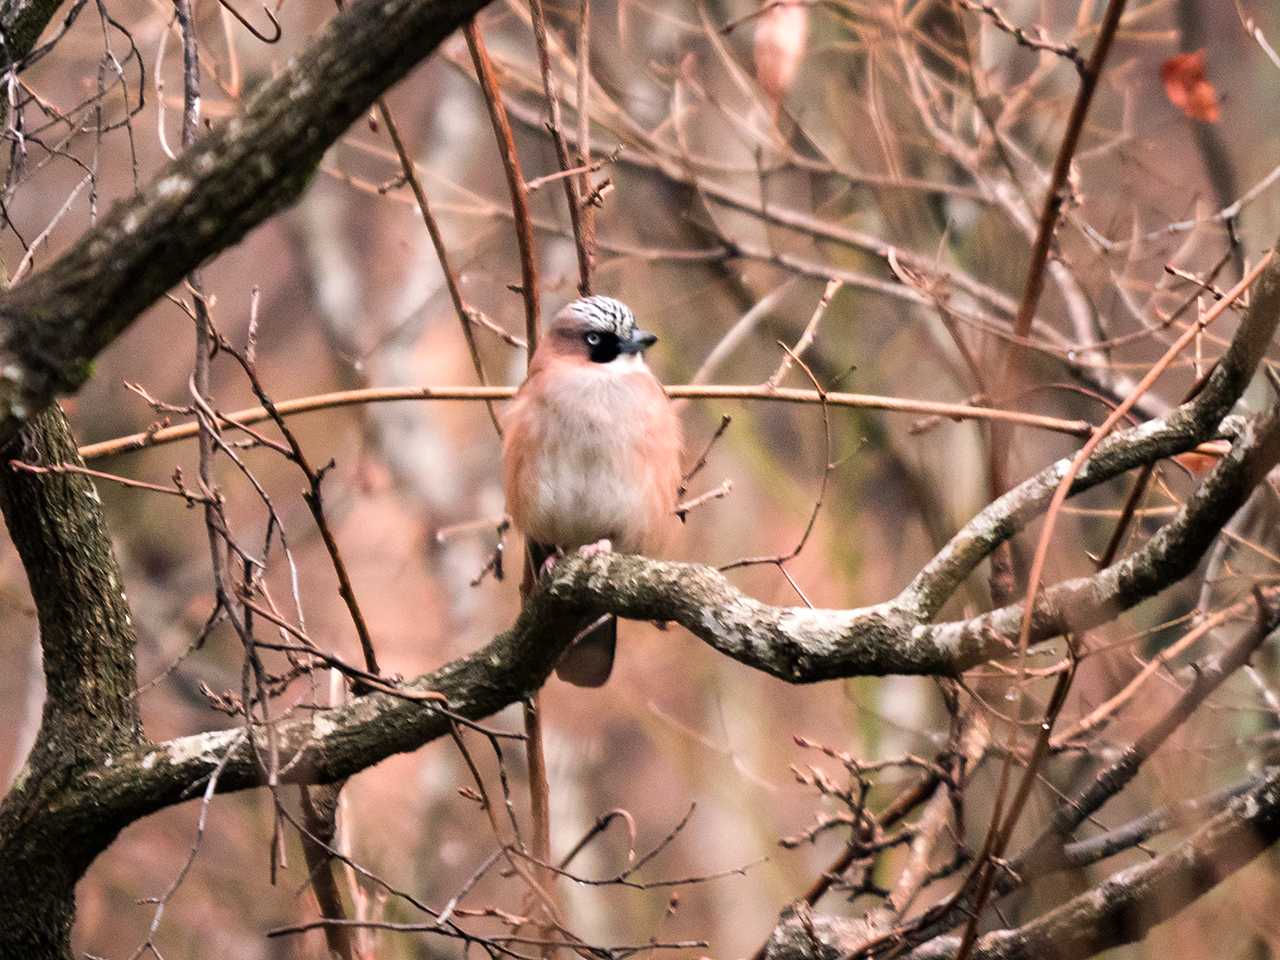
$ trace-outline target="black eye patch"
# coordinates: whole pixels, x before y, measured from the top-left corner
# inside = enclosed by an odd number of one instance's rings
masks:
[[[617,358],[621,352],[619,339],[616,334],[609,332],[592,330],[582,336],[588,348],[590,360],[597,363],[608,363]]]

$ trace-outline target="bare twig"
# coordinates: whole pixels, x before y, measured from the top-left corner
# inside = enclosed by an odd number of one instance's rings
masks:
[[[1186,330],[1151,368],[1128,397],[1115,409],[1076,455],[1056,489],[1047,509],[1029,575],[1018,641],[1018,670],[1024,670],[1036,602],[1057,517],[1079,470],[1110,432],[1115,428],[1176,357],[1192,342],[1197,333],[1219,316],[1261,276],[1274,255],[1269,251],[1229,294]],[[1039,762],[1046,753],[1054,719],[1063,702],[1072,675],[1070,671],[1060,675],[1045,721],[1039,727],[1033,756],[1014,802],[1006,815],[1003,810],[1003,795],[1020,731],[1018,724],[1011,727],[1011,742],[998,786],[992,823],[974,878],[978,890],[974,909],[962,939],[959,958],[966,956],[977,936],[977,921],[995,878],[994,860],[1000,858],[1021,813]],[[1020,705],[1022,698],[1022,685],[1018,684],[1014,691]]]
[[[181,482],[181,471],[175,471],[173,486],[167,486],[146,482],[70,464],[35,465],[11,458],[9,462],[10,467],[38,474],[60,474],[73,473],[122,485],[130,488],[180,497],[186,501],[189,507],[198,503],[208,506],[216,506],[215,500],[210,496],[193,491]]]
[[[839,279],[833,279],[828,281],[811,317],[794,347],[787,351],[775,372],[766,382],[768,387],[776,389],[790,369],[795,358],[800,358],[812,343],[816,335],[818,326],[831,301],[843,284]]]
[[[816,404],[918,415],[936,415],[957,421],[992,420],[1086,438],[1094,429],[1087,421],[1069,420],[1012,410],[853,393],[829,392],[779,387],[773,390],[757,385],[674,385],[664,388],[672,398],[757,401]],[[495,387],[392,387],[349,390],[275,402],[275,410],[281,417],[368,403],[437,400],[474,401],[511,399],[516,388]],[[81,457],[90,460],[192,438],[199,432],[196,424],[191,423],[155,429],[80,447]],[[221,421],[237,426],[253,424],[273,419],[266,409],[260,406],[218,415]]]
[[[528,188],[521,170],[513,135],[496,76],[477,23],[474,19],[463,28],[496,137],[510,193],[521,263],[521,291],[525,309],[525,339],[531,356],[540,337],[540,315],[537,265],[534,250],[534,231],[528,198]]]
[[[545,11],[542,0],[530,0],[530,10],[544,92],[549,114],[547,129],[551,135],[560,167],[579,266],[579,278],[578,289],[581,296],[590,296],[591,258],[585,241],[582,221],[584,214],[577,180],[573,174],[578,172],[574,166],[562,131],[563,123],[561,112],[558,85],[549,57]],[[525,188],[531,192],[537,187],[529,182]]]
[[[1068,198],[1064,193],[1068,180],[1071,164],[1108,54],[1126,5],[1126,0],[1109,0],[1101,21],[1094,47],[1080,75],[1080,84],[1052,170],[1044,204],[1042,208],[1022,296],[1014,322],[1013,333],[1016,338],[1024,338],[1029,334],[1045,280],[1045,269],[1060,213]],[[1016,350],[1009,350],[1000,383],[1007,383],[1010,366],[1016,357]]]
[[[1078,48],[1074,43],[1055,41],[1048,38],[1042,28],[1036,27],[1034,37],[1031,31],[1012,23],[1002,11],[992,3],[975,0],[956,0],[963,8],[987,16],[999,29],[1013,37],[1018,44],[1029,49],[1050,53],[1070,61],[1083,79],[1088,67]]]
[[[403,175],[414,195],[421,217],[430,237],[443,273],[449,296],[460,324],[476,376],[483,386],[488,382],[473,328],[476,312],[466,304],[456,272],[451,264],[441,231],[431,211],[427,195],[417,174],[415,166],[404,144],[397,125],[384,98],[378,98],[377,107],[400,162]],[[486,400],[486,409],[496,432],[501,436],[502,429],[492,402]]]
[[[355,594],[347,567],[324,510],[321,488],[326,468],[315,470],[292,430],[287,425],[260,381],[255,365],[251,364],[244,354],[223,342],[220,347],[237,361],[248,378],[252,389],[269,417],[284,437],[289,449],[290,457],[307,479],[308,489],[303,496],[321,535],[339,583],[339,591],[357,633],[367,670],[374,675],[381,673],[368,626]]]

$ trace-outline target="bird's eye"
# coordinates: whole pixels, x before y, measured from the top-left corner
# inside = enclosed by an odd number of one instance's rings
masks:
[[[590,332],[585,335],[585,341],[588,345],[593,347],[598,346],[601,342],[601,335],[596,332]]]

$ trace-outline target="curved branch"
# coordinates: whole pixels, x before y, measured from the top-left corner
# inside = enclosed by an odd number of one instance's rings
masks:
[[[972,955],[977,960],[1026,960],[1048,956],[1064,960],[1076,960],[1143,939],[1154,926],[1170,918],[1242,868],[1280,838],[1280,768],[1271,767],[1263,784],[1239,797],[1178,846],[1154,860],[1115,873],[1091,889],[1018,929],[993,931],[979,938]],[[950,937],[937,940],[909,954],[910,960],[941,960],[954,956],[959,939]]]
[[[1095,475],[1117,449],[1127,449],[1136,444],[1163,442],[1156,437],[1168,433],[1207,438],[1242,395],[1280,324],[1280,256],[1274,256],[1252,289],[1249,308],[1225,354],[1219,360],[1196,397],[1170,413],[1163,421],[1155,420],[1104,441],[1077,476],[1071,492],[1076,493],[1116,474]],[[1069,468],[1071,459],[1066,457],[991,503],[961,530],[914,579],[907,593],[923,619],[935,614],[964,579],[1000,544],[1042,511]],[[1272,250],[1280,253],[1280,242]]]
[[[1095,575],[1064,581],[1040,593],[1033,612],[1030,637],[1034,641],[1091,628],[1153,596],[1185,577],[1196,567],[1229,518],[1242,506],[1254,488],[1280,459],[1280,405],[1249,421],[1226,457],[1214,468],[1174,517],[1139,550]],[[988,636],[1016,637],[1024,614],[1021,602],[960,622],[936,626],[938,642],[964,650],[980,646]]]
[[[568,639],[605,609],[629,618],[675,620],[724,654],[793,683],[859,675],[914,674],[953,675],[980,661],[1005,653],[1016,630],[1016,619],[1008,634],[923,625],[897,600],[858,610],[814,610],[771,606],[744,595],[711,567],[603,553],[593,557],[572,556],[557,565],[554,579],[534,595],[515,625],[479,651],[407,684],[402,697],[378,692],[357,698],[346,706],[280,725],[277,730],[283,780],[310,783],[338,781],[397,752],[413,750],[449,731],[450,716],[419,698],[427,690],[445,695],[450,712],[469,719],[480,719],[524,698],[541,685]],[[121,750],[58,806],[56,828],[67,833],[102,835],[105,823],[120,826],[188,797],[231,750],[219,778],[218,791],[232,791],[262,785],[265,776],[235,730],[198,734],[160,744]],[[1128,435],[1132,449],[1114,448],[1094,476],[1117,473],[1150,457],[1166,455],[1196,441],[1183,432],[1140,429],[1116,436],[1117,443]],[[1234,452],[1218,470],[1239,471],[1250,458]],[[1245,439],[1236,448],[1254,450]]]
[[[603,553],[592,557],[572,556],[558,564],[552,581],[534,593],[515,625],[481,650],[408,685],[400,694],[370,693],[343,707],[277,726],[281,780],[304,783],[337,782],[395,753],[413,750],[449,731],[452,715],[477,720],[519,701],[541,686],[567,642],[603,610],[638,619],[675,620],[724,654],[790,682],[893,673],[951,675],[1010,650],[1019,622],[1013,607],[958,624],[922,624],[911,605],[898,599],[860,610],[816,610],[771,606],[744,595],[712,568]],[[18,836],[29,823],[72,844],[91,859],[129,822],[190,797],[219,764],[219,792],[263,785],[266,775],[236,731],[218,731],[120,751],[58,786],[57,803],[4,809],[7,836]],[[1038,637],[1061,631],[1064,594],[1072,594],[1075,610],[1113,613],[1182,578],[1220,526],[1280,454],[1280,411],[1247,422],[1234,446],[1176,518],[1135,555],[1085,581],[1070,581],[1045,592],[1046,610],[1036,618]],[[1167,424],[1146,425],[1116,436],[1090,464],[1094,481],[1194,444],[1199,438]],[[47,850],[23,843],[0,846],[0,876],[25,876],[33,858],[48,860]],[[427,690],[446,696],[449,713],[422,698]],[[1022,486],[1036,490],[1039,477]]]
[[[397,752],[411,751],[449,731],[453,716],[480,719],[524,698],[541,686],[570,637],[605,611],[636,619],[675,620],[724,654],[790,682],[893,673],[952,675],[1010,650],[1021,612],[1013,606],[958,623],[930,625],[927,621],[982,557],[1036,515],[1065,468],[1065,460],[1019,486],[974,519],[898,598],[860,611],[774,607],[748,597],[711,568],[610,554],[570,557],[556,567],[555,577],[532,595],[516,624],[486,647],[410,684],[400,694],[370,693],[341,708],[280,724],[275,730],[283,781],[322,783],[339,781]],[[50,859],[46,837],[77,851],[75,864],[63,861],[62,889],[69,895],[76,877],[124,826],[158,809],[187,799],[218,767],[220,792],[259,786],[267,776],[237,731],[212,732],[142,747],[127,735],[112,742],[110,755],[56,768],[37,789],[21,783],[0,808],[0,877],[25,878]],[[1046,591],[1034,617],[1035,639],[1045,638],[1127,608],[1187,575],[1221,527],[1280,456],[1279,408],[1241,423],[1232,447],[1175,517],[1137,553],[1089,578],[1065,582]],[[1114,435],[1099,447],[1078,476],[1077,490],[1191,447],[1212,436],[1247,382],[1280,317],[1280,271],[1269,269],[1255,292],[1254,306],[1201,395],[1166,418]],[[82,476],[22,476],[36,496],[70,490],[84,506],[91,490]],[[126,636],[128,615],[120,599],[123,628],[95,614],[80,627]],[[41,591],[75,578],[75,569],[55,571]],[[48,455],[74,457],[74,444],[67,436]],[[85,676],[86,711],[94,711],[94,677]],[[422,697],[428,690],[447,697],[448,712]],[[74,669],[55,681],[78,688]],[[64,899],[49,923],[69,916]],[[17,540],[26,518],[13,509]],[[82,535],[105,543],[105,528]],[[76,600],[92,611],[97,600],[91,595]],[[93,504],[86,511],[100,527],[100,511]],[[28,904],[26,916],[47,919]],[[75,543],[63,562],[74,563]],[[119,583],[99,576],[98,586]]]
[[[544,591],[538,593],[513,626],[478,651],[398,687],[398,695],[377,692],[358,697],[343,706],[277,725],[276,732],[280,761],[279,781],[309,784],[335,782],[367,768],[396,753],[412,751],[449,732],[454,716],[476,721],[520,701],[538,689],[571,639],[594,618],[566,608]],[[264,785],[267,773],[258,764],[248,744],[241,741],[243,729],[228,729],[193,735],[121,751],[93,778],[92,794],[80,798],[96,807],[98,817],[108,816],[126,823],[194,796],[193,789],[231,752],[218,779],[218,792],[229,792]],[[446,697],[447,710],[422,695],[429,692]]]
[[[0,468],[0,508],[27,575],[38,616],[46,692],[42,721],[36,742],[13,787],[0,804],[0,900],[6,904],[6,920],[0,924],[0,956],[55,956],[67,943],[74,910],[74,885],[97,853],[118,831],[109,824],[92,824],[91,803],[80,812],[99,839],[87,848],[61,845],[59,835],[45,830],[46,813],[61,802],[67,783],[102,764],[111,751],[129,748],[141,740],[135,689],[135,633],[123,591],[123,582],[92,481],[80,474],[35,474],[6,466]],[[34,418],[19,434],[19,443],[4,456],[46,463],[79,463],[75,442],[60,408],[55,405]]]
[[[806,683],[851,676],[902,674],[952,675],[1012,650],[1021,623],[1022,605],[1011,605],[967,620],[930,625],[923,622],[929,610],[917,600],[923,594],[940,605],[959,584],[944,563],[930,566],[942,569],[936,582],[918,579],[897,598],[871,607],[847,611],[771,606],[744,595],[713,569],[695,564],[661,563],[617,555],[602,555],[583,562],[573,559],[559,566],[547,591],[570,607],[638,619],[676,621],[722,653],[788,682]],[[1236,443],[1176,516],[1136,553],[1092,576],[1066,581],[1042,593],[1034,615],[1032,637],[1035,642],[1095,624],[1133,606],[1182,579],[1194,567],[1225,522],[1280,456],[1280,407],[1245,424]],[[1198,442],[1182,417],[1177,426],[1158,422],[1121,433],[1099,448],[1078,481],[1077,491]],[[967,526],[960,536],[989,551],[1020,528],[1047,499],[1064,460],[1011,491]]]
[[[297,199],[307,185],[325,150],[387,89],[484,5],[486,0],[358,0],[328,24],[301,54],[250,97],[238,115],[217,127],[164,169],[137,195],[120,202],[69,250],[39,273],[0,295],[0,443],[11,438],[24,421],[47,405],[56,393],[74,391],[89,375],[93,358],[145,309],[194,268]]]
[[[1085,420],[1070,420],[1025,412],[980,406],[877,395],[755,385],[712,385],[692,384],[664,386],[670,398],[745,400],[829,406],[944,417],[956,420],[992,420],[1086,438],[1094,428]],[[487,386],[369,387],[308,396],[277,402],[275,408],[282,417],[369,403],[440,400],[501,402],[513,398],[517,387]],[[79,452],[87,461],[188,439],[198,435],[199,424],[190,422],[127,435],[83,446]],[[251,425],[272,418],[261,405],[222,415],[228,426]]]
[[[806,683],[841,677],[896,674],[954,675],[976,664],[1008,652],[1017,634],[1020,612],[1016,605],[956,623],[922,624],[912,605],[899,598],[865,609],[831,610],[772,606],[745,595],[711,567],[609,553],[563,560],[511,629],[474,654],[413,682],[408,691],[435,691],[446,696],[451,710],[469,719],[481,718],[517,701],[541,684],[568,636],[605,611],[636,620],[674,620],[723,654],[789,682]],[[1111,616],[1182,578],[1193,567],[1215,533],[1280,456],[1280,410],[1247,421],[1231,450],[1176,516],[1140,551],[1090,578],[1062,583],[1046,592],[1035,620],[1037,640],[1074,628],[1080,618]],[[370,694],[342,708],[281,726],[277,731],[291,780],[322,783],[346,777],[393,753],[414,749],[447,731],[448,717],[426,705],[385,694]],[[132,819],[176,801],[220,760],[234,734],[221,732],[184,738],[118,757],[98,785]],[[1194,445],[1200,439],[1186,430],[1157,422],[1118,434],[1098,451],[1082,475],[1095,483],[1132,467]],[[243,748],[226,765],[218,786],[226,791],[258,785],[263,775]],[[1043,487],[1043,475],[1015,489],[1029,495]],[[1009,532],[1017,518],[1004,517],[996,525]]]
[[[1155,926],[1173,916],[1253,860],[1280,837],[1280,768],[1270,767],[1263,782],[1238,797],[1171,851],[1153,860],[1112,874],[1105,881],[1021,927],[994,931],[979,938],[971,955],[976,960],[1036,960],[1045,956],[1061,960],[1082,960],[1108,949],[1139,941]],[[770,939],[767,960],[833,960],[850,955],[864,941],[865,927],[856,920],[813,916],[807,909],[790,908]],[[905,955],[910,960],[951,960],[959,950],[960,937],[939,937]]]
[[[136,687],[134,656],[136,636],[123,590],[123,581],[96,492],[90,478],[73,472],[55,474],[35,473],[8,465],[11,459],[34,464],[67,464],[82,466],[70,428],[62,411],[56,404],[38,416],[20,433],[18,442],[5,452],[0,470],[0,509],[29,581],[38,616],[47,701],[37,751],[47,748],[66,761],[69,756],[100,758],[107,750],[139,740],[139,717],[133,692]]]

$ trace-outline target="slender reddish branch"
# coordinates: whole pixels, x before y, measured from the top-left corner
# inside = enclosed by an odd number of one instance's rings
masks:
[[[1096,43],[1080,75],[1081,81],[1053,167],[1044,205],[1042,209],[1023,293],[1014,322],[1013,332],[1015,340],[1007,352],[1005,370],[1000,382],[1007,382],[1009,372],[1018,352],[1018,340],[1028,337],[1045,281],[1045,269],[1059,216],[1066,199],[1064,192],[1073,158],[1083,130],[1086,116],[1097,88],[1105,61],[1113,41],[1126,5],[1126,0],[1110,0],[1100,24]]]
[[[1269,250],[1248,274],[1220,301],[1184,331],[1077,453],[1057,487],[1047,509],[1029,575],[1018,639],[1018,669],[1020,678],[1025,670],[1036,600],[1057,518],[1080,469],[1106,437],[1124,420],[1140,398],[1205,327],[1227,310],[1259,277],[1272,260],[1274,253]],[[975,909],[966,927],[957,957],[965,958],[977,937],[978,920],[996,873],[995,860],[1001,857],[1021,813],[1031,785],[1036,779],[1038,762],[1047,750],[1056,709],[1052,709],[1040,727],[1033,754],[1014,801],[1006,817],[1003,811],[1003,793],[1017,748],[1020,727],[1014,724],[1001,777],[986,846],[975,870],[978,891]],[[1073,673],[1069,671],[1061,675],[1053,701],[1059,709]],[[1016,689],[1021,699],[1020,685]]]
[[[1064,419],[1012,410],[866,394],[827,392],[824,401],[830,406],[919,415],[934,415],[956,420],[992,420],[1084,438],[1090,436],[1094,428],[1087,421]],[[464,401],[507,400],[515,394],[515,387],[430,386],[371,388],[340,391],[275,402],[275,411],[285,417],[323,410],[369,403],[440,400]],[[741,400],[811,404],[820,404],[824,400],[814,389],[770,388],[766,385],[673,385],[665,388],[670,397],[709,400]],[[187,439],[196,435],[198,426],[193,423],[161,427],[80,447],[81,456],[89,460]],[[252,407],[219,416],[232,427],[249,426],[272,418],[263,407]],[[1204,452],[1221,453],[1223,448],[1214,446]]]
[[[575,174],[577,170],[571,157],[563,131],[563,124],[557,80],[550,62],[545,12],[542,0],[530,0],[530,13],[549,118],[547,128],[551,136],[562,176],[572,231],[574,236],[579,268],[579,293],[583,296],[590,295],[591,258],[584,239],[582,199]],[[533,189],[533,185],[527,182],[526,189]],[[589,171],[582,175],[589,178]]]
[[[512,131],[494,70],[477,24],[474,19],[463,28],[498,143],[509,188],[521,261],[521,290],[526,316],[527,361],[531,361],[540,338],[539,295],[534,245],[534,227],[529,207],[528,186],[522,173]],[[536,860],[543,865],[550,860],[549,788],[544,753],[540,711],[536,691],[523,705],[530,787],[531,814],[534,821],[534,852]],[[553,924],[557,911],[554,893],[554,877],[544,867],[536,867],[534,889],[545,891],[545,905]],[[522,590],[522,600],[527,600],[527,589],[536,581],[529,550],[525,550]]]
[[[478,380],[483,386],[488,383],[472,324],[473,310],[465,303],[457,275],[450,262],[447,249],[438,224],[430,209],[428,198],[385,99],[378,98],[377,108],[393,145],[406,181],[414,195],[421,216],[439,261],[449,295],[460,324]],[[501,437],[502,429],[492,402],[486,400],[486,408],[496,431]]]
[[[531,355],[540,337],[540,315],[538,295],[538,275],[534,247],[534,228],[529,203],[527,185],[520,167],[511,126],[503,101],[494,69],[476,22],[472,20],[463,29],[495,133],[510,193],[521,262],[521,289],[525,310],[526,341]]]
[[[590,76],[590,0],[579,0],[579,25],[577,45],[576,72],[577,143],[579,164],[586,169],[580,175],[579,194],[582,205],[581,214],[582,232],[580,240],[582,251],[589,272],[594,263],[596,240],[596,209],[599,202],[598,192],[592,181],[591,171],[590,116],[588,103]]]

